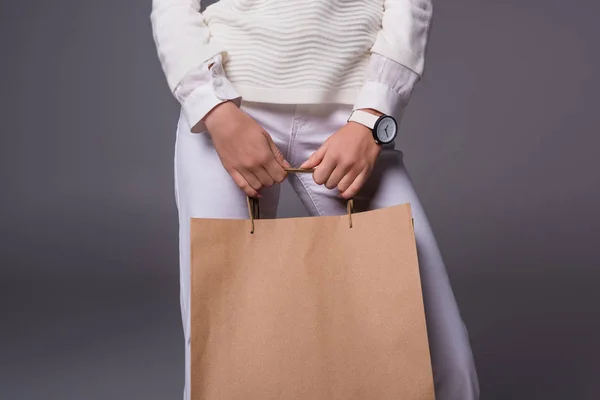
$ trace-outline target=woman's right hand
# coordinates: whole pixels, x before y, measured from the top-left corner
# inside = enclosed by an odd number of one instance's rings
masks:
[[[238,186],[250,197],[261,198],[260,191],[263,187],[269,187],[276,183],[282,183],[288,175],[284,169],[290,166],[267,132],[252,118],[241,110],[234,103],[226,102],[217,106],[205,117],[204,122],[211,137],[215,148],[224,167]]]

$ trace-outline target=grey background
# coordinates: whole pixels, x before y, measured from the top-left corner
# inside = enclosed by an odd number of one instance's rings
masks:
[[[0,325],[0,399],[179,399],[182,393],[183,349],[178,297],[176,209],[173,196],[172,163],[177,104],[169,93],[157,59],[149,23],[150,1],[103,0],[98,2],[29,0],[0,3],[1,92]],[[483,399],[600,399],[599,292],[595,290],[600,277],[600,176],[596,156],[600,143],[598,17],[600,7],[593,1],[524,0],[492,1],[456,0],[436,3],[425,79],[419,84],[402,125],[401,145],[416,187],[436,231],[472,341],[481,381]],[[286,186],[281,216],[305,214]]]

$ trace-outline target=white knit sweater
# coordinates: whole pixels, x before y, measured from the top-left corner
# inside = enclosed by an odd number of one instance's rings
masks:
[[[322,103],[326,102],[355,103],[359,94],[363,91],[371,53],[379,54],[419,74],[423,72],[426,47],[432,12],[432,0],[221,0],[209,6],[201,14],[199,0],[153,0],[152,20],[153,32],[158,54],[170,88],[174,93],[186,76],[218,54],[222,55],[224,72],[242,98],[248,101],[279,103]]]

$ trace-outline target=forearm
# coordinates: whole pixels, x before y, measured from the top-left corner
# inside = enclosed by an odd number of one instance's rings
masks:
[[[414,88],[419,79],[419,75],[410,69],[390,59],[378,54],[372,54],[365,76],[365,81],[358,95],[353,109],[365,109],[366,111],[373,110],[375,114],[385,114],[394,116],[399,123],[401,120]]]
[[[212,57],[226,50],[212,39],[208,28],[204,22],[203,16],[200,12],[200,0],[152,0],[151,22],[153,35],[159,59],[170,88],[173,92],[186,74]]]
[[[240,97],[225,75],[222,65],[224,48],[210,38],[210,33],[200,12],[200,0],[153,0],[151,18],[153,35],[159,59],[170,89],[181,105],[192,132],[201,132],[205,130],[203,120],[209,112],[222,103],[232,99],[239,107]]]
[[[365,81],[356,100],[355,109],[373,110],[375,114],[382,113],[392,115],[400,122],[415,86],[423,74],[425,63],[425,56],[433,12],[431,0],[385,0],[384,11],[381,28],[371,49],[371,58],[365,76]]]
[[[380,54],[405,66],[421,76],[424,70],[426,52],[433,14],[433,0],[385,0],[382,26],[371,49],[372,53]]]

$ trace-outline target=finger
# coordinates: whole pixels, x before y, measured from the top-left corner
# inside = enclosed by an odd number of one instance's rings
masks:
[[[340,164],[338,164],[333,171],[327,180],[325,184],[328,189],[333,189],[337,187],[340,182],[350,170],[350,166],[343,166]]]
[[[346,191],[351,185],[355,180],[360,173],[362,171],[359,169],[350,169],[340,181],[337,187],[340,193],[342,193]]]
[[[320,148],[309,157],[309,159],[304,162],[299,168],[306,169],[314,168],[318,165],[323,161],[329,145],[327,144],[330,143],[326,141]]]
[[[262,197],[259,192],[252,188],[242,174],[235,170],[234,170],[229,173],[235,183],[245,192],[247,196],[254,198],[260,198]]]
[[[274,182],[273,178],[272,178],[264,167],[260,166],[259,166],[252,170],[252,172],[255,176],[259,180],[262,187],[269,187],[273,186]]]
[[[273,159],[273,160],[266,164],[264,167],[274,182],[279,183],[283,182],[287,176],[287,173],[284,168],[277,160]],[[284,160],[286,164],[288,162]],[[288,168],[290,167],[285,167]]]
[[[273,159],[263,166],[274,182],[281,183],[287,176],[287,172],[283,169],[292,167],[284,158],[283,154],[273,141],[271,137],[267,133],[266,137],[273,155]]]
[[[350,199],[356,196],[365,183],[368,176],[368,171],[365,170],[360,173],[349,187],[344,192],[340,193],[340,196],[345,199]]]
[[[266,137],[270,148],[278,164],[284,168],[290,168],[291,166],[287,160],[285,160],[284,156],[280,149],[277,146],[272,139],[270,135],[269,135],[265,132]],[[271,176],[274,178],[272,175]]]
[[[313,178],[315,182],[319,185],[325,184],[329,178],[334,170],[336,166],[336,162],[334,161],[332,157],[325,157],[321,163],[320,162],[318,166],[313,173]]]
[[[250,186],[253,189],[258,192],[262,189],[262,185],[260,181],[257,177],[252,171],[248,170],[241,170],[239,171]]]

